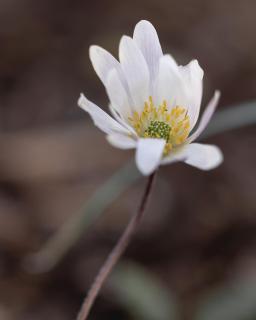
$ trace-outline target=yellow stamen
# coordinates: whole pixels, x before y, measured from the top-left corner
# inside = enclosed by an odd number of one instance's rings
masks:
[[[169,154],[173,148],[185,142],[189,134],[190,130],[190,120],[186,109],[180,106],[175,106],[172,110],[168,110],[167,101],[163,100],[162,104],[157,107],[154,105],[153,98],[150,96],[148,101],[145,101],[143,109],[141,113],[135,112],[133,114],[129,119],[130,122],[140,137],[151,138],[161,138],[166,140],[166,143],[164,151],[164,155]]]

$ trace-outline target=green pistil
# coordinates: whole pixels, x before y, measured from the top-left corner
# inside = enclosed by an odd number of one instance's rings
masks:
[[[171,128],[168,124],[162,121],[151,121],[149,126],[145,132],[145,137],[156,138],[160,138],[165,139],[168,143]]]

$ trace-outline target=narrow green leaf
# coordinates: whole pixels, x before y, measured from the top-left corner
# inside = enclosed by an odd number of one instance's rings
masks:
[[[256,123],[256,102],[250,102],[248,103],[243,103],[243,104],[231,107],[228,107],[223,110],[216,112],[210,122],[202,136],[204,138],[205,138],[234,129],[237,129],[246,126],[251,125]]]
[[[250,320],[255,319],[256,315],[256,281],[255,277],[251,279],[239,279],[230,283],[225,286],[218,288],[203,298],[201,302],[198,307],[198,311],[196,315],[195,320]]]
[[[46,272],[53,268],[76,242],[85,231],[94,223],[113,201],[119,197],[125,190],[141,177],[141,175],[133,162],[129,162],[106,181],[93,195],[80,210],[80,211],[64,224],[48,241],[42,248],[40,251],[27,257],[24,262],[24,266],[26,270],[32,273],[37,273]]]
[[[165,286],[152,274],[137,264],[125,262],[121,262],[115,269],[113,273],[110,277],[110,284],[115,292],[115,299],[127,309],[131,315],[133,319],[144,320],[177,320],[177,304]]]

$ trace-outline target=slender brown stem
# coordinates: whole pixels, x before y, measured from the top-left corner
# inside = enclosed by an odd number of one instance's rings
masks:
[[[124,252],[129,243],[132,236],[136,230],[143,216],[145,209],[152,187],[156,171],[149,176],[147,184],[139,207],[137,212],[131,219],[124,232],[104,263],[94,281],[83,303],[77,318],[77,320],[86,320],[89,314],[91,308],[100,290],[108,276],[119,259]]]

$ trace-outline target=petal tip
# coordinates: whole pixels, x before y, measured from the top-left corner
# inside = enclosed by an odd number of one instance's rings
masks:
[[[139,162],[137,158],[135,158],[136,165],[138,169],[141,173],[142,175],[147,176],[148,176],[154,172],[155,171],[154,167],[153,169],[149,169],[143,166],[140,161]]]
[[[84,110],[86,110],[87,102],[88,101],[82,92],[81,94],[80,92],[80,96],[77,103],[79,107],[83,109]]]
[[[198,74],[198,77],[202,80],[204,76],[204,71],[200,65],[197,59],[193,59],[190,63],[192,67],[192,71]]]
[[[135,161],[137,166],[139,170],[143,175],[147,176],[154,172],[161,163],[161,160],[163,151],[165,144],[165,140],[163,139],[144,138],[140,138],[137,144],[137,148],[135,156]]]
[[[121,39],[120,40],[120,46],[126,43],[127,42],[133,41],[132,40],[132,38],[130,36],[126,35],[122,35]]]
[[[152,28],[153,27],[155,29],[152,23],[149,21],[145,19],[140,20],[135,26],[135,29],[141,27],[148,27]]]
[[[214,94],[214,98],[217,100],[219,100],[221,96],[221,91],[219,90],[215,90]]]
[[[90,45],[89,50],[89,57],[93,65],[94,63],[98,57],[99,51],[103,50],[102,48],[97,45]]]
[[[212,147],[215,149],[215,157],[216,161],[214,166],[211,168],[210,169],[210,170],[215,168],[222,164],[223,160],[224,162],[224,157],[223,153],[219,147],[215,146]]]
[[[188,149],[187,158],[184,162],[195,167],[204,171],[207,171],[212,170],[218,167],[223,161],[224,157],[222,152],[217,146],[213,145],[202,144],[196,143],[194,143],[189,145]]]
[[[200,168],[201,170],[208,171],[215,169],[221,165],[224,159],[224,157],[222,151],[216,146],[212,146],[215,147],[215,156],[214,154],[215,159],[214,159],[215,161],[213,165],[213,163],[209,163],[209,165],[203,168]]]

